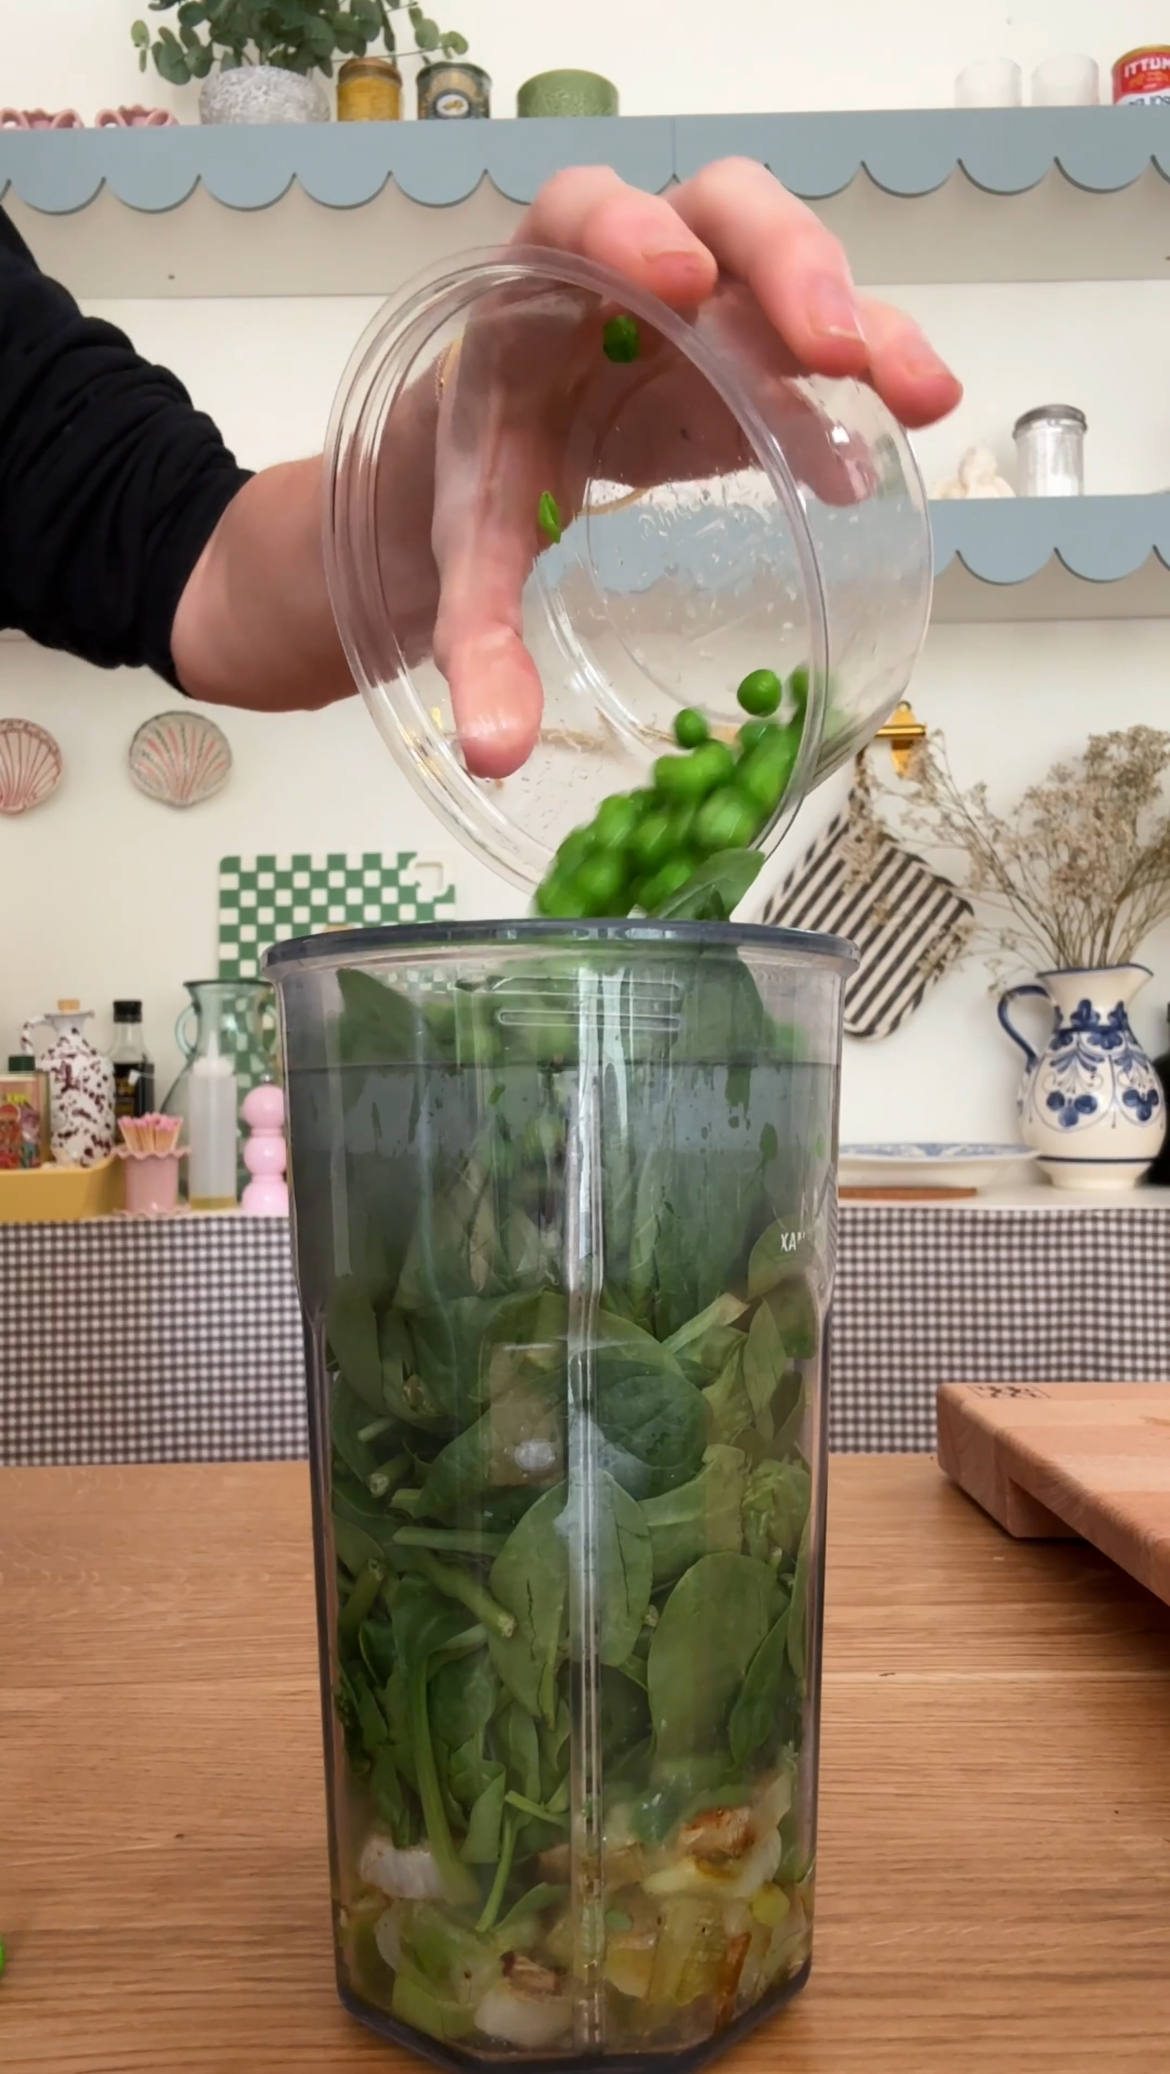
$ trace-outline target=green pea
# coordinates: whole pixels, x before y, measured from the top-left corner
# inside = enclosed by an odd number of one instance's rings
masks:
[[[585,826],[571,832],[558,848],[556,854],[556,868],[566,877],[570,876],[597,844],[597,832],[593,826]]]
[[[560,542],[562,535],[562,522],[557,501],[551,492],[545,491],[541,496],[539,501],[537,519],[539,527],[554,544]]]
[[[627,313],[613,316],[605,325],[603,333],[603,352],[612,363],[625,364],[635,361],[640,356],[641,344],[639,328],[635,319]]]
[[[639,824],[640,814],[638,805],[634,799],[619,793],[605,799],[598,810],[593,824],[598,846],[607,849],[622,849],[629,843]]]
[[[782,681],[773,670],[758,669],[749,673],[740,684],[737,691],[737,701],[745,711],[757,716],[770,715],[779,707],[783,693]]]
[[[640,888],[640,905],[649,913],[653,913],[657,906],[684,886],[693,875],[694,865],[689,859],[676,857],[666,862],[650,880],[643,882]]]
[[[725,849],[740,849],[749,847],[759,832],[762,817],[761,808],[756,802],[734,786],[720,787],[704,801],[699,811],[696,824],[696,837],[699,848],[709,853]]]
[[[572,890],[582,903],[582,912],[587,915],[600,916],[619,914],[627,910],[626,870],[620,852],[608,849],[596,851],[585,859],[574,875],[571,884]]]
[[[646,872],[655,872],[675,850],[674,817],[665,808],[658,808],[646,814],[633,834],[630,845],[631,852],[638,865]]]
[[[806,710],[809,691],[809,672],[807,666],[802,665],[797,667],[789,676],[787,690],[789,699],[793,707],[795,716],[799,718]]]
[[[659,792],[673,799],[699,800],[718,785],[729,781],[735,769],[735,756],[727,744],[711,740],[683,756],[662,756],[654,764],[654,779]]]
[[[738,739],[745,751],[752,749],[780,731],[774,721],[760,718],[746,722],[738,729]]]
[[[672,815],[672,847],[680,855],[693,847],[695,827],[700,801],[694,801],[677,806]]]
[[[780,804],[791,777],[799,746],[799,735],[794,729],[784,731],[750,751],[739,763],[735,781],[737,788],[769,817]]]
[[[550,873],[537,889],[535,900],[538,913],[547,918],[580,918],[587,912],[571,878],[555,871]]]
[[[673,726],[675,737],[680,746],[687,749],[694,749],[708,740],[710,730],[705,716],[695,708],[684,708],[675,715]]]

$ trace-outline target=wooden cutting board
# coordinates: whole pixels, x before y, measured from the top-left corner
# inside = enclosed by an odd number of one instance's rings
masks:
[[[1164,1601],[1170,1604],[1170,1384],[1073,1384],[944,1386],[938,1392],[938,1459],[945,1473],[1015,1537],[1083,1537]]]

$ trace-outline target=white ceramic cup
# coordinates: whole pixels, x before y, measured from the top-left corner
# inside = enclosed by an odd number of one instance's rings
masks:
[[[1022,105],[1023,96],[1023,76],[1019,64],[1007,59],[991,59],[968,65],[955,78],[955,105],[962,107],[1005,107]]]
[[[1061,53],[1046,59],[1036,66],[1031,76],[1031,97],[1033,105],[1044,106],[1098,105],[1100,100],[1100,77],[1096,60],[1083,54]]]

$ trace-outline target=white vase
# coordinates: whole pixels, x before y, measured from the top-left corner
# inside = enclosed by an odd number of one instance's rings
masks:
[[[1001,997],[998,1013],[1002,1027],[1025,1053],[1026,1067],[1018,1099],[1022,1141],[1039,1154],[1039,1163],[1055,1186],[1068,1189],[1131,1188],[1141,1180],[1164,1143],[1167,1125],[1165,1102],[1155,1069],[1135,1038],[1128,1019],[1128,1006],[1151,974],[1145,966],[1130,964],[1113,967],[1041,973],[1036,982],[1011,988]],[[1024,996],[1042,996],[1052,1008],[1053,1026],[1044,1049],[1038,1053],[1009,1020],[1008,1005]]]
[[[281,124],[329,121],[330,116],[329,99],[316,76],[298,74],[277,66],[246,65],[210,73],[200,93],[200,114],[203,124]]]

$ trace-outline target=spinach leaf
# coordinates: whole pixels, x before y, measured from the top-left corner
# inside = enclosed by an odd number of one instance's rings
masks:
[[[467,1832],[460,1854],[464,1863],[470,1865],[491,1865],[498,1862],[506,1787],[505,1773],[502,1767],[487,1783],[473,1805],[468,1819]]]
[[[810,1576],[810,1540],[811,1512],[806,1519],[800,1541],[792,1585],[791,1609],[787,1642],[789,1661],[803,1692],[806,1669],[806,1641]]]
[[[401,1580],[391,1613],[397,1655],[405,1678],[408,1731],[429,1847],[438,1869],[447,1900],[456,1907],[477,1900],[479,1888],[455,1852],[437,1765],[428,1707],[428,1674],[431,1657],[465,1630],[467,1617],[464,1609],[440,1594],[422,1578],[410,1573]]]
[[[598,1652],[603,1665],[618,1666],[630,1655],[638,1638],[650,1604],[653,1575],[650,1532],[640,1506],[614,1478],[602,1470],[597,1485],[596,1557],[597,1572],[596,1589],[599,1608]],[[576,1510],[581,1496],[574,1491],[560,1520],[567,1552],[577,1527]]]
[[[757,848],[718,851],[695,871],[684,887],[663,901],[655,911],[655,918],[661,920],[725,920],[730,917],[756,878],[764,863],[764,853]]]
[[[747,1553],[766,1561],[774,1552],[785,1558],[795,1560],[809,1513],[811,1497],[811,1474],[802,1461],[766,1462],[757,1465],[748,1476],[743,1501],[743,1524]]]
[[[789,1611],[787,1606],[765,1636],[751,1661],[730,1713],[728,1733],[732,1761],[742,1767],[761,1747],[787,1740],[799,1702],[787,1656]],[[782,1695],[786,1679],[792,1686],[789,1706],[782,1709]]]
[[[649,1532],[652,1554],[653,1584],[657,1586],[675,1579],[703,1555],[722,1550],[739,1551],[743,1541],[742,1507],[747,1479],[746,1456],[737,1448],[716,1444],[706,1449],[699,1476],[665,1494],[642,1501],[641,1512]]]
[[[370,1777],[371,1796],[380,1819],[385,1825],[397,1849],[408,1849],[419,1841],[420,1828],[412,1795],[405,1784],[395,1762],[391,1742],[382,1743],[374,1762]]]
[[[483,1650],[464,1658],[441,1665],[431,1678],[429,1688],[429,1709],[434,1734],[452,1751],[469,1742],[488,1725],[500,1701],[500,1685],[492,1664]]]
[[[344,1010],[338,1022],[338,1047],[342,1062],[350,1066],[425,1061],[438,1055],[425,1018],[414,1004],[384,983],[359,970],[342,970],[337,977]]]
[[[733,1293],[726,1292],[715,1298],[706,1308],[671,1335],[663,1344],[679,1359],[685,1357],[713,1375],[717,1375],[728,1357],[725,1334],[746,1311],[748,1305]],[[713,1343],[719,1351],[718,1358],[705,1357],[703,1350]]]
[[[528,1713],[553,1725],[557,1716],[556,1671],[567,1650],[568,1557],[560,1522],[567,1494],[562,1485],[538,1499],[511,1533],[505,1547],[491,1567],[490,1583],[493,1596],[517,1618],[517,1631],[510,1639],[488,1638],[493,1663],[505,1687]]]
[[[751,1299],[756,1300],[792,1276],[794,1268],[800,1265],[807,1249],[800,1229],[794,1220],[777,1218],[763,1231],[753,1247],[748,1263],[748,1292]]]
[[[787,1365],[782,1340],[770,1307],[766,1302],[759,1305],[753,1317],[744,1354],[743,1378],[756,1429],[765,1440],[772,1439],[774,1430],[772,1408],[773,1395]]]
[[[769,1292],[766,1301],[774,1319],[784,1350],[791,1360],[799,1362],[812,1359],[817,1353],[820,1335],[820,1320],[817,1305],[809,1282],[802,1276],[788,1278]]]
[[[776,1582],[770,1566],[738,1553],[724,1552],[704,1556],[686,1572],[672,1590],[651,1640],[648,1663],[648,1691],[658,1759],[683,1758],[712,1749],[724,1739],[729,1712],[751,1661],[775,1616]]]
[[[602,1438],[601,1457],[605,1470],[635,1498],[648,1497],[670,1489],[698,1471],[707,1437],[708,1415],[702,1394],[673,1365],[638,1374],[625,1365],[617,1373],[607,1364],[599,1375],[596,1397],[597,1419]]]
[[[386,1408],[382,1387],[382,1373],[376,1314],[366,1287],[355,1278],[346,1276],[339,1279],[333,1286],[326,1309],[326,1338],[343,1380],[371,1411],[382,1414]]]
[[[702,1391],[713,1435],[718,1442],[732,1447],[754,1431],[753,1413],[744,1382],[744,1348],[742,1344],[733,1350],[717,1380]]]

